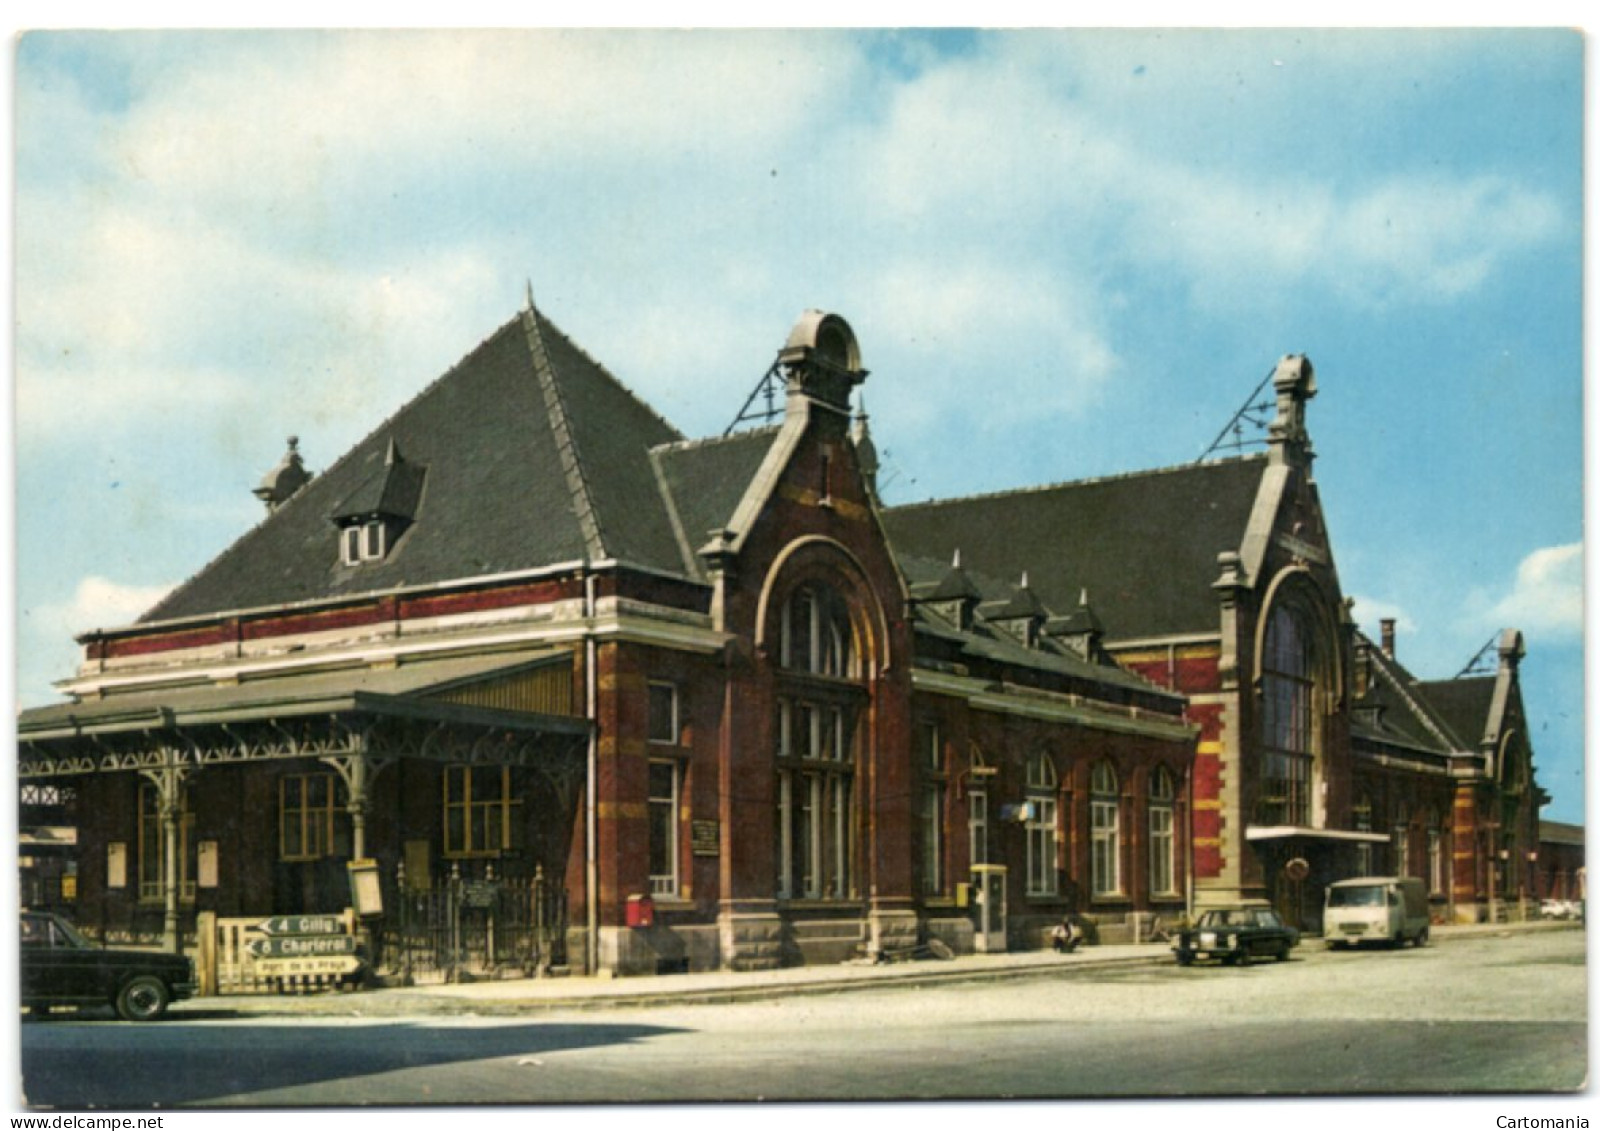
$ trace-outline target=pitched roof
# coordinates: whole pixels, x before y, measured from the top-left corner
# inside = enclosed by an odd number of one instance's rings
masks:
[[[140,619],[150,622],[527,570],[569,561],[616,558],[680,574],[685,569],[683,556],[649,450],[681,439],[680,435],[535,310],[523,311]],[[383,492],[392,449],[422,480],[412,524],[384,559],[352,566],[341,563],[333,518],[355,501]]]
[[[965,569],[999,577],[1030,576],[1030,586],[1047,605],[1058,610],[1074,609],[1085,591],[1112,639],[1218,631],[1218,601],[1210,586],[1219,573],[1217,554],[1240,549],[1266,464],[1265,455],[1251,456],[1117,477],[889,508],[883,516],[892,545],[903,561],[912,556],[948,563],[959,549]]]
[[[1418,681],[1415,689],[1438,713],[1464,744],[1463,749],[1477,751],[1488,729],[1498,677],[1492,675],[1436,681]]]
[[[1363,636],[1361,640],[1369,669],[1368,687],[1357,704],[1352,727],[1355,737],[1442,754],[1468,750],[1456,728],[1410,672],[1377,645]]]
[[[675,518],[688,571],[697,577],[702,570],[696,552],[708,542],[713,531],[727,527],[777,436],[778,425],[732,434],[721,438],[654,447],[651,453],[663,483],[671,512]]]

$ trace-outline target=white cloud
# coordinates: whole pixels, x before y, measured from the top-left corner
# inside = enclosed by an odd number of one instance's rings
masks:
[[[1526,634],[1569,639],[1581,637],[1583,629],[1583,547],[1581,542],[1535,550],[1520,563],[1512,591],[1492,607],[1491,614],[1496,626],[1521,629]]]
[[[30,618],[34,631],[42,630],[58,637],[65,638],[99,628],[116,627],[130,624],[172,590],[173,586],[129,586],[98,576],[82,578],[69,601],[40,606]]]
[[[1397,635],[1411,635],[1417,632],[1417,623],[1404,607],[1395,603],[1359,595],[1352,595],[1354,615],[1361,631],[1372,641],[1381,640],[1381,621],[1393,618]]]

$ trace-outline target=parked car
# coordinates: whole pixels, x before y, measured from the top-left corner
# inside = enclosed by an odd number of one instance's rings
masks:
[[[1172,945],[1178,964],[1186,966],[1199,959],[1216,959],[1224,963],[1246,965],[1258,958],[1272,957],[1278,961],[1287,961],[1291,949],[1299,944],[1299,932],[1284,923],[1270,906],[1264,903],[1206,910],[1194,924],[1180,931]]]
[[[22,912],[20,942],[21,1005],[34,1012],[56,1005],[110,1005],[127,1021],[145,1021],[160,1018],[171,1002],[191,997],[197,988],[192,959],[171,953],[101,948],[84,937],[70,922],[55,913]]]

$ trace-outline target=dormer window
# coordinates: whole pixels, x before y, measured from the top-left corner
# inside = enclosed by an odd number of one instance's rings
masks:
[[[416,519],[426,476],[426,467],[404,460],[395,442],[391,439],[382,464],[345,498],[330,517],[339,530],[339,554],[342,565],[355,566],[384,560]]]

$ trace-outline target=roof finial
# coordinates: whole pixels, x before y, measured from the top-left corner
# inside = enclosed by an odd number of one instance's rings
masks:
[[[534,296],[530,277],[526,279],[526,307],[529,312],[535,311]]]
[[[952,569],[961,569],[961,552],[958,546],[954,551],[952,563]]]
[[[1025,589],[1029,589],[1029,579],[1028,572],[1025,570],[1021,573],[1020,588]]]

